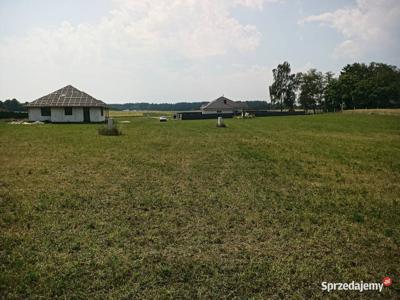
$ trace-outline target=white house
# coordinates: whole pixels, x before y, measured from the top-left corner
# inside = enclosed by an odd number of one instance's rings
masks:
[[[26,105],[28,109],[29,119],[31,121],[48,121],[56,123],[95,123],[104,122],[108,116],[108,108],[106,104],[81,91],[70,85],[67,86],[52,93],[42,97]]]
[[[204,105],[200,108],[202,112],[202,114],[231,114],[240,112],[245,109],[247,108],[247,104],[244,102],[236,102],[229,99],[223,96],[219,98]]]

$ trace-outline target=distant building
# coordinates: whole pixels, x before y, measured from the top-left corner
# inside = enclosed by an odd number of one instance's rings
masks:
[[[26,105],[28,109],[29,119],[31,121],[48,121],[56,123],[93,123],[104,122],[108,116],[108,108],[106,104],[81,91],[70,85],[67,86],[52,93],[42,97]]]
[[[246,103],[244,102],[236,102],[229,99],[223,96],[219,98],[204,105],[200,107],[202,114],[235,114],[239,113],[248,108]]]

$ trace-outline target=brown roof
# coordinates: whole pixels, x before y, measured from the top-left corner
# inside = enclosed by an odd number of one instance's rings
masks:
[[[201,107],[202,110],[220,110],[229,109],[227,110],[234,109],[242,109],[247,108],[247,103],[243,102],[236,102],[229,99],[223,96],[217,99],[206,104]]]
[[[107,107],[107,105],[103,102],[94,98],[70,85],[67,86],[47,95],[40,98],[26,105],[28,107]]]

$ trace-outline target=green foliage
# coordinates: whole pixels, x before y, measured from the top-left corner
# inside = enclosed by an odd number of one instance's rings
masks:
[[[338,111],[342,109],[342,96],[341,87],[337,78],[327,78],[326,76],[326,84],[324,92],[324,110],[327,111],[334,111],[332,112]]]
[[[16,112],[4,111],[0,111],[0,119],[24,119],[28,118],[28,113],[26,112]]]
[[[284,105],[288,108],[293,107],[296,100],[296,91],[298,94],[298,103],[305,109],[321,110],[326,112],[357,108],[400,108],[400,70],[396,67],[381,63],[370,63],[369,65],[357,63],[345,66],[337,79],[332,72],[328,72],[324,74],[315,69],[311,69],[304,73],[299,73],[293,78],[290,74],[290,65],[286,62],[273,70],[274,74],[274,82],[270,87],[270,95],[272,103],[280,103],[281,107]]]
[[[324,92],[324,88],[325,79],[323,74],[315,69],[311,69],[306,73],[302,74],[302,73],[297,74],[298,85],[300,90],[299,98],[299,102],[304,109],[313,109],[315,113],[316,107],[321,107],[323,100]]]
[[[338,79],[338,88],[341,94],[342,100],[346,107],[347,108],[381,108],[400,107],[400,70],[396,67],[381,63],[375,63],[373,62],[368,65],[356,63],[344,67]]]
[[[279,103],[281,112],[285,106],[288,109],[293,112],[296,99],[296,95],[295,93],[296,89],[296,85],[295,74],[291,74],[291,68],[289,62],[284,62],[283,64],[279,64],[277,68],[273,69],[273,73],[274,81],[270,87],[269,85],[269,91],[272,103],[274,104]]]
[[[316,108],[326,111],[336,111],[340,109],[367,108],[391,108],[400,107],[400,71],[397,67],[388,65],[381,63],[370,63],[370,65],[355,63],[344,67],[338,78],[334,78],[332,73],[329,72],[324,75],[313,68],[304,74],[300,73],[298,76],[300,82],[299,89],[299,102],[305,109]]]
[[[378,283],[383,276],[398,275],[400,238],[400,116],[337,114],[318,115],[225,120],[228,128],[216,129],[214,120],[160,122],[155,118],[123,117],[129,124],[118,123],[124,134],[117,138],[106,138],[97,134],[97,124],[50,124],[35,126],[0,124],[0,298],[11,299],[312,299],[399,299],[399,281],[381,292],[321,292],[321,281],[348,282],[355,280]],[[364,223],[353,220],[354,211],[363,216]]]
[[[26,111],[26,107],[17,100],[15,99],[10,100],[0,101],[0,111],[13,112],[22,112]]]

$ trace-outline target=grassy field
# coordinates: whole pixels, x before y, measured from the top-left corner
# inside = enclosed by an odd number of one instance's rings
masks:
[[[55,298],[96,299],[167,298],[341,299],[399,299],[400,292],[400,116],[327,114],[321,115],[226,120],[228,128],[216,128],[214,120],[160,122],[152,118],[124,117],[132,123],[119,125],[124,135],[115,137],[99,136],[97,132],[98,125],[11,125],[0,122],[0,264],[0,298]],[[393,276],[394,284],[381,293],[337,291],[329,294],[321,291],[321,282],[379,282],[386,275]]]
[[[354,110],[344,110],[344,113],[351,114],[363,114],[382,115],[393,115],[400,116],[400,109],[356,109]]]

